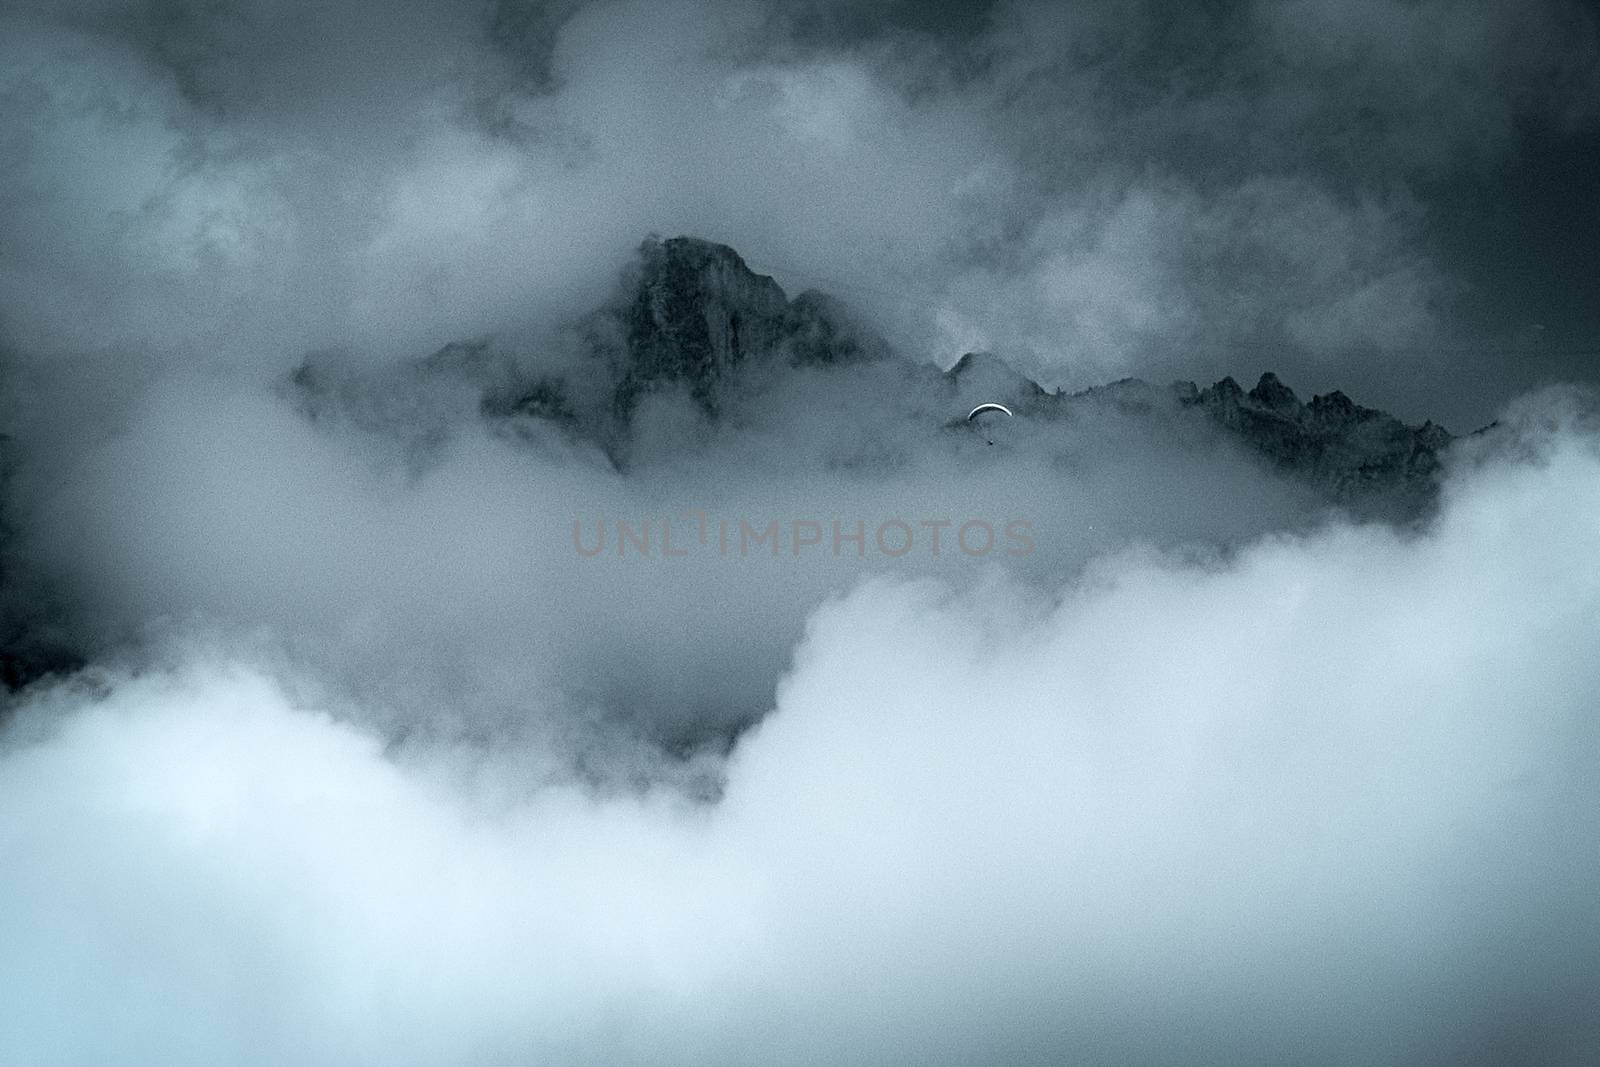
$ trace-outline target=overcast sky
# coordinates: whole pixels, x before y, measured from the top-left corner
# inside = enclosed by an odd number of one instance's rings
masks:
[[[632,246],[648,232],[696,234],[728,242],[791,289],[829,288],[860,303],[908,354],[947,366],[966,349],[991,348],[1052,385],[1080,387],[1126,374],[1207,379],[1276,369],[1303,392],[1339,388],[1368,402],[1471,430],[1517,392],[1548,379],[1592,379],[1600,336],[1596,291],[1597,34],[1594,7],[1570,1],[1451,3],[968,4],[466,3],[29,4],[7,5],[0,106],[6,149],[0,210],[10,237],[0,255],[3,336],[23,361],[83,360],[111,345],[144,361],[279,366],[312,347],[351,346],[396,359],[521,319],[545,319],[592,305]]]

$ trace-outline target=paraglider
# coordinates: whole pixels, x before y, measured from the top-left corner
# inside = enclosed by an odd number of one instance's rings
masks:
[[[990,402],[981,404],[971,410],[965,421],[970,424],[986,413],[993,412],[1003,413],[1006,417],[1012,417],[1013,413],[1005,405]],[[992,445],[994,440],[986,438],[988,444]]]

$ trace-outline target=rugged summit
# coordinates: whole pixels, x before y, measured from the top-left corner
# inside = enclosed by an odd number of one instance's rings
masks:
[[[988,401],[1006,402],[1021,419],[1059,420],[1096,408],[1136,419],[1202,419],[1330,498],[1366,514],[1403,519],[1426,513],[1433,499],[1441,452],[1453,438],[1431,421],[1416,428],[1334,392],[1303,402],[1274,373],[1266,373],[1248,393],[1231,376],[1203,389],[1185,380],[1165,388],[1134,377],[1074,393],[1047,390],[993,353],[968,353],[945,373],[916,360],[880,365],[889,347],[832,298],[810,290],[791,300],[773,278],[754,272],[732,248],[692,237],[646,240],[609,301],[578,323],[579,352],[564,368],[526,359],[488,339],[447,345],[375,391],[310,357],[291,381],[298,402],[310,416],[335,408],[363,425],[401,424],[398,433],[422,451],[445,430],[430,394],[446,387],[477,390],[485,417],[514,419],[599,443],[615,464],[627,465],[635,410],[643,397],[654,391],[681,390],[713,421],[748,397],[740,385],[752,369],[763,369],[756,391],[783,388],[782,369],[805,366],[843,374],[861,373],[857,390],[893,390],[908,410],[927,412],[927,426],[960,429],[971,406]]]
[[[639,393],[657,383],[684,383],[696,401],[712,412],[716,409],[719,385],[751,354],[771,349],[779,340],[789,303],[774,279],[753,273],[731,248],[681,236],[664,242],[647,241],[641,249],[638,276],[622,317],[626,354],[616,392],[618,412],[630,411]]]
[[[753,272],[732,248],[696,238],[677,237],[666,240],[647,239],[640,248],[637,265],[625,278],[619,298],[605,311],[592,334],[611,358],[618,374],[613,409],[625,418],[642,393],[663,385],[681,384],[710,415],[718,412],[721,390],[744,362],[774,353],[791,363],[831,363],[876,354],[884,348],[882,342],[856,328],[844,308],[831,298],[809,290],[791,301],[773,278]]]
[[[1133,377],[1073,393],[1048,392],[996,356],[970,352],[944,375],[966,405],[988,399],[1008,403],[1018,415],[1066,419],[1087,408],[1112,409],[1130,417],[1152,417],[1173,407],[1205,417],[1283,471],[1307,482],[1335,500],[1384,517],[1408,517],[1425,510],[1433,496],[1442,452],[1454,440],[1446,430],[1430,421],[1414,428],[1383,412],[1355,404],[1338,390],[1304,402],[1272,372],[1266,372],[1248,393],[1230,376],[1202,390],[1192,381],[1179,381],[1166,388]],[[959,425],[964,408],[955,411],[951,425]]]
[[[1181,402],[1200,409],[1278,465],[1317,482],[1341,500],[1378,494],[1404,498],[1430,495],[1440,464],[1440,453],[1452,440],[1450,433],[1430,421],[1414,428],[1383,412],[1359,406],[1340,391],[1314,397],[1306,404],[1270,371],[1247,393],[1230,376],[1201,391],[1190,381],[1175,384]]]
[[[645,241],[613,304],[599,313],[591,337],[613,367],[612,413],[624,424],[642,394],[661,387],[680,386],[713,418],[742,366],[760,359],[792,364],[831,365],[887,353],[887,344],[852,322],[842,305],[818,292],[805,292],[791,302],[773,279],[753,272],[733,248],[690,237]],[[1415,515],[1431,502],[1442,451],[1453,438],[1431,421],[1417,428],[1334,392],[1304,402],[1270,371],[1247,393],[1231,376],[1203,389],[1192,382],[1176,382],[1168,389],[1134,378],[1072,394],[1050,392],[991,353],[968,353],[941,377],[965,401],[1003,399],[1021,414],[1062,417],[1085,403],[1110,404],[1133,416],[1173,406],[1201,413],[1285,472],[1300,477],[1338,501],[1386,516]]]
[[[1050,394],[1030,378],[1013,368],[1000,357],[988,352],[969,352],[961,357],[946,373],[946,377],[969,406],[988,401],[1004,402],[1018,412],[1030,412],[1037,409],[1041,403],[1055,399],[1055,394]]]

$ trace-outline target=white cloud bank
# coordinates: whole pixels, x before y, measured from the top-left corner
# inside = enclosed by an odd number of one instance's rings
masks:
[[[1349,525],[1258,541],[1225,564],[1201,566],[1139,551],[1106,558],[1054,598],[1001,581],[958,593],[935,581],[870,581],[815,612],[772,712],[730,755],[722,799],[697,806],[666,790],[624,800],[518,784],[531,753],[511,745],[484,758],[413,746],[394,752],[304,685],[210,653],[173,668],[41,693],[10,723],[0,764],[0,1059],[7,1063],[1046,1062],[1591,1062],[1600,1052],[1600,805],[1593,787],[1600,760],[1600,453],[1592,434],[1529,406],[1521,459],[1460,460],[1442,518],[1423,536]]]

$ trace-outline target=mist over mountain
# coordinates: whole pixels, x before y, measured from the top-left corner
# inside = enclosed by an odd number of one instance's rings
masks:
[[[1339,390],[1302,402],[1269,370],[1248,393],[1229,377],[1201,390],[1186,380],[1162,387],[1131,378],[1073,393],[1045,389],[992,354],[965,353],[947,372],[897,354],[835,298],[811,289],[791,300],[772,278],[754,273],[732,248],[695,238],[647,239],[607,306],[579,319],[577,366],[526,366],[526,357],[492,339],[449,345],[416,364],[410,376],[420,390],[450,374],[483,389],[482,411],[487,417],[543,419],[602,445],[621,466],[630,458],[632,415],[652,398],[686,396],[708,426],[732,420],[740,431],[758,429],[767,399],[782,403],[785,388],[811,389],[810,379],[823,378],[859,392],[870,422],[890,420],[907,403],[918,412],[946,411],[923,428],[928,432],[965,426],[964,413],[980,402],[1003,402],[1028,421],[1059,422],[1093,409],[1181,422],[1181,408],[1202,412],[1282,471],[1361,513],[1417,519],[1429,508],[1450,433],[1430,420],[1417,428],[1355,403]],[[307,362],[292,377],[314,411],[327,395],[315,363]],[[899,359],[893,370],[861,364]],[[415,420],[405,417],[398,432],[415,432]]]
[[[1600,1061],[1600,567],[1600,303],[1600,19],[1580,0],[1152,3],[563,0],[15,3],[0,9],[0,684],[0,1064],[744,1064],[751,1063],[1589,1064]]]

